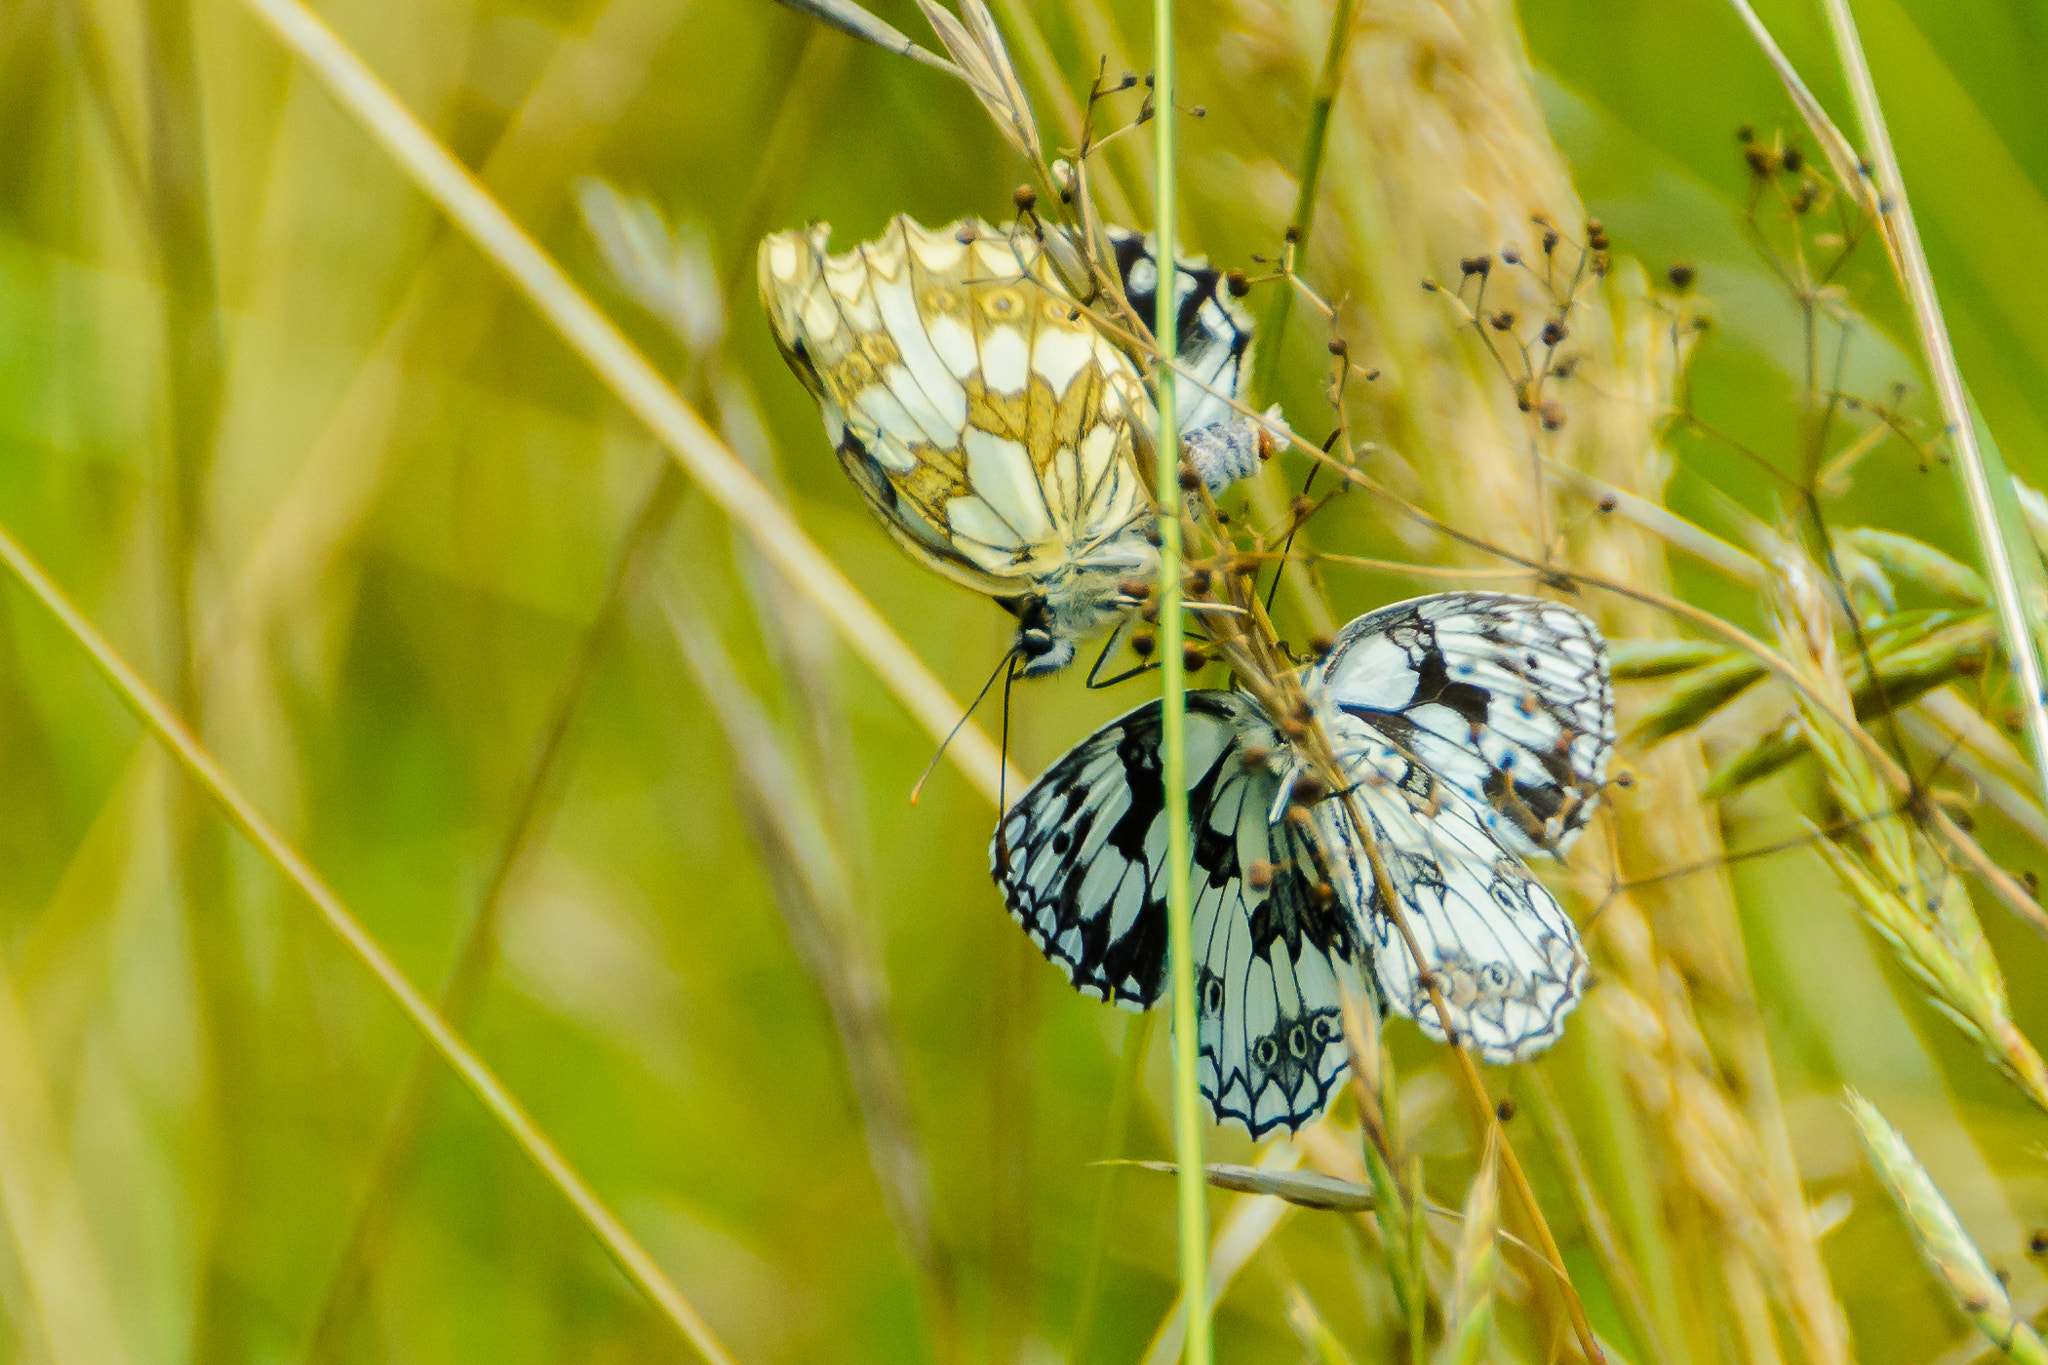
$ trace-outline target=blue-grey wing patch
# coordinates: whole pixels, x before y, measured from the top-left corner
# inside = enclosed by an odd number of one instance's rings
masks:
[[[1242,400],[1250,380],[1254,326],[1250,314],[1228,294],[1223,274],[1200,258],[1183,258],[1177,262],[1175,289],[1178,358],[1184,372],[1174,389],[1178,427],[1185,436],[1216,424],[1237,422],[1240,416],[1226,399]],[[1159,271],[1154,237],[1112,226],[1106,231],[1128,302],[1149,328],[1156,317]]]
[[[1338,897],[1312,837],[1291,823],[1269,824],[1279,787],[1276,737],[1254,702],[1238,694],[1198,690],[1187,695],[1190,858],[1201,1086],[1219,1121],[1237,1121],[1256,1136],[1276,1128],[1296,1129],[1322,1113],[1348,1065],[1341,1023],[1341,994],[1366,992],[1355,920]],[[1168,961],[1165,880],[1166,836],[1158,702],[1152,702],[1107,725],[1063,756],[1007,813],[991,847],[992,871],[1013,917],[1080,992],[1134,1009],[1151,1008],[1166,992]]]
[[[1319,673],[1327,702],[1375,729],[1391,744],[1471,800],[1487,828],[1515,853],[1563,853],[1597,806],[1614,737],[1613,700],[1604,640],[1593,622],[1572,608],[1540,599],[1493,593],[1445,593],[1383,607],[1348,624]]]

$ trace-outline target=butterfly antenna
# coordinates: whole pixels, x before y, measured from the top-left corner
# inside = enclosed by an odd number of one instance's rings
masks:
[[[1269,617],[1287,561],[1287,556],[1302,524],[1297,522],[1290,530],[1282,546],[1273,579],[1268,591],[1265,607]],[[1306,497],[1322,467],[1319,463],[1312,466],[1304,483],[1301,496]],[[1331,433],[1322,445],[1322,452],[1327,455],[1343,430],[1339,427]]]
[[[1005,654],[955,726],[948,733],[919,777],[910,794],[910,802],[913,806],[918,802],[922,789],[953,740],[967,723],[986,696],[998,677],[1003,675],[1006,668],[1013,668],[1016,654],[1013,648]],[[1005,736],[1007,733],[1007,708],[1008,688],[1006,684],[1005,693]]]

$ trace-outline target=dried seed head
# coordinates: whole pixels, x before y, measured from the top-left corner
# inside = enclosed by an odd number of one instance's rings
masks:
[[[1157,642],[1155,635],[1149,631],[1141,630],[1134,633],[1130,641],[1130,650],[1141,659],[1149,659],[1156,650]]]
[[[1510,246],[1502,249],[1499,254],[1501,260],[1507,265],[1516,265],[1521,263],[1520,253],[1514,248]]]
[[[1241,749],[1240,760],[1245,769],[1249,771],[1261,771],[1265,769],[1270,758],[1270,752],[1264,745],[1248,744]]]
[[[1188,643],[1183,646],[1183,667],[1190,672],[1198,671],[1208,663],[1208,656],[1200,644]]]
[[[2028,1246],[2030,1254],[2037,1256],[2048,1255],[2048,1229],[2037,1229],[2030,1235]]]
[[[1309,648],[1318,660],[1326,659],[1336,646],[1336,639],[1328,633],[1318,631],[1309,638]]]
[[[1544,429],[1548,431],[1557,431],[1565,425],[1566,415],[1562,406],[1553,400],[1545,400],[1537,409],[1539,420]]]
[[[1321,800],[1327,792],[1324,783],[1313,774],[1303,773],[1296,777],[1290,789],[1290,800],[1298,804],[1309,805]]]
[[[1191,492],[1202,484],[1202,479],[1190,463],[1184,461],[1180,467],[1178,475],[1179,484],[1184,491]]]
[[[1274,868],[1271,862],[1263,860],[1255,860],[1245,868],[1244,877],[1246,884],[1257,890],[1264,890],[1270,887],[1274,876]]]
[[[1755,138],[1754,128],[1746,124],[1740,126],[1736,132],[1736,136],[1739,143],[1746,145],[1754,142]]]
[[[1187,594],[1193,596],[1205,596],[1210,592],[1212,584],[1212,574],[1208,568],[1196,568],[1185,575],[1184,584]]]
[[[1241,270],[1234,269],[1227,272],[1225,279],[1228,291],[1232,297],[1239,298],[1245,297],[1250,291],[1251,285],[1245,273]]]
[[[1038,196],[1035,188],[1027,183],[1018,185],[1013,192],[1013,204],[1020,213],[1029,213],[1036,207]]]
[[[1314,502],[1305,495],[1298,495],[1291,501],[1290,510],[1293,517],[1297,522],[1306,520],[1314,509]]]
[[[1150,597],[1153,586],[1151,580],[1139,579],[1127,579],[1119,582],[1118,589],[1120,594],[1135,601],[1142,601]]]
[[[1515,324],[1516,318],[1512,311],[1502,310],[1493,314],[1489,319],[1490,325],[1497,331],[1506,332],[1511,330]]]
[[[1805,164],[1803,153],[1796,147],[1788,147],[1783,152],[1780,159],[1783,167],[1786,171],[1796,174],[1802,170]]]
[[[1561,320],[1554,319],[1547,322],[1540,333],[1540,338],[1545,345],[1554,347],[1562,342],[1568,334],[1568,330]]]
[[[1300,242],[1301,231],[1298,225],[1289,223],[1284,232],[1284,240],[1291,245]]]
[[[1512,1098],[1504,1097],[1496,1105],[1496,1118],[1503,1123],[1510,1121],[1516,1114],[1516,1106]]]
[[[1478,255],[1460,259],[1461,272],[1466,276],[1478,275],[1484,277],[1490,273],[1492,259],[1490,255]]]
[[[1299,829],[1308,830],[1313,826],[1313,815],[1305,806],[1293,805],[1288,807],[1284,818]]]
[[[1329,352],[1332,356],[1342,357],[1348,355],[1348,342],[1341,336],[1335,336],[1330,338],[1327,344]]]
[[[1613,493],[1603,494],[1598,503],[1598,510],[1603,513],[1612,513],[1618,505],[1618,499]]]
[[[1285,737],[1292,742],[1299,743],[1306,739],[1308,733],[1307,726],[1301,721],[1292,717],[1283,717],[1279,723],[1279,728]]]
[[[1691,263],[1679,262],[1671,265],[1667,271],[1667,278],[1672,287],[1682,292],[1690,289],[1696,280],[1696,269]]]

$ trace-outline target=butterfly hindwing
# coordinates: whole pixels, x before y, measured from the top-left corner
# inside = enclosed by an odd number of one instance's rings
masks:
[[[1235,1120],[1257,1135],[1277,1127],[1296,1128],[1321,1113],[1347,1064],[1341,1024],[1342,991],[1363,991],[1355,926],[1322,875],[1312,838],[1290,823],[1268,824],[1280,783],[1269,760],[1276,739],[1253,703],[1235,693],[1188,693],[1187,744],[1191,830],[1190,863],[1202,1088],[1219,1120]],[[992,849],[992,867],[1013,917],[1080,991],[1131,1008],[1149,1008],[1166,993],[1165,829],[1158,702],[1150,703],[1107,725],[1065,755],[1008,811]]]
[[[1587,961],[1574,924],[1557,900],[1501,840],[1490,811],[1440,779],[1369,726],[1350,716],[1338,716],[1328,726],[1340,762],[1351,781],[1344,819],[1354,802],[1421,955],[1437,984],[1458,1039],[1495,1064],[1523,1060],[1555,1042],[1584,988]],[[1363,916],[1373,969],[1389,1009],[1414,1020],[1432,1038],[1447,1037],[1414,955],[1385,906],[1368,854],[1354,842],[1347,899],[1367,909]]]
[[[1135,369],[1061,290],[1032,235],[996,229],[971,218],[933,231],[899,215],[877,240],[828,256],[826,225],[767,237],[760,251],[760,288],[778,346],[814,396],[850,476],[897,539],[924,561],[992,597],[1021,596],[1047,575],[1140,528],[1150,509],[1132,454],[1152,418],[1150,400]]]

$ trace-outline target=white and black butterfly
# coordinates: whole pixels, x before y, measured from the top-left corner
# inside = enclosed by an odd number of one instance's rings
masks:
[[[1584,987],[1585,955],[1569,916],[1520,860],[1536,850],[1561,855],[1593,812],[1614,737],[1604,642],[1590,620],[1566,606],[1517,596],[1457,592],[1395,604],[1354,620],[1303,682],[1350,787],[1298,806],[1307,767],[1254,700],[1241,692],[1188,694],[1188,769],[1202,1088],[1219,1119],[1240,1122],[1255,1135],[1308,1122],[1321,1112],[1348,1064],[1338,1016],[1343,990],[1361,990],[1441,1040],[1444,1031],[1409,949],[1384,909],[1364,841],[1371,839],[1460,1040],[1494,1063],[1521,1060],[1553,1043]],[[1012,915],[1081,991],[1139,1010],[1158,1002],[1166,979],[1163,798],[1157,702],[1115,720],[1066,754],[1007,812],[992,847],[992,867]]]
[[[928,566],[1007,605],[1020,620],[1015,652],[1025,675],[1050,673],[1072,661],[1079,641],[1119,623],[1139,602],[1123,585],[1154,576],[1156,515],[1135,455],[1152,451],[1159,422],[1153,399],[1137,369],[1073,299],[1035,232],[965,219],[934,231],[898,215],[879,239],[827,255],[828,225],[771,235],[760,244],[759,286],[772,331],[785,359],[815,398],[844,469],[897,541]],[[1218,290],[1219,274],[1200,261],[1186,261],[1177,272],[1184,368],[1236,399],[1248,377],[1251,318]],[[1182,378],[1176,391],[1188,406],[1179,423],[1198,471],[1216,492],[1255,466],[1260,431],[1277,423],[1254,424]],[[1119,230],[1111,236],[1117,266],[1148,317],[1159,273],[1146,239]]]

